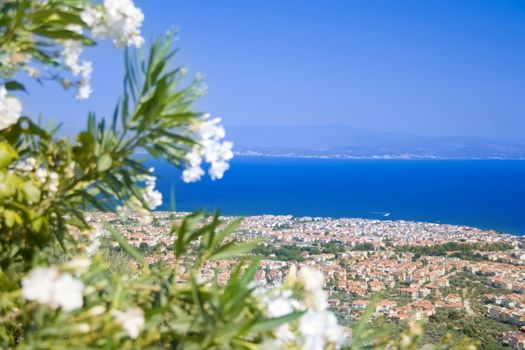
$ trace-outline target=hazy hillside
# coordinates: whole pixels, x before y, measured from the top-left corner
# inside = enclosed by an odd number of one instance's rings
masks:
[[[324,156],[359,157],[388,157],[463,158],[492,158],[525,159],[525,140],[498,140],[475,137],[426,137],[400,133],[386,132],[378,132],[343,126],[231,126],[227,128],[228,138],[234,141],[236,145],[236,151],[242,153],[261,153],[271,155]]]

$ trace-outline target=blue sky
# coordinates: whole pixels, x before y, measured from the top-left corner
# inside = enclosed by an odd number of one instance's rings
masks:
[[[344,0],[143,0],[135,2],[145,11],[144,35],[149,39],[169,28],[180,28],[181,53],[176,59],[193,73],[203,72],[210,92],[199,104],[200,109],[222,117],[226,125],[264,125],[295,124],[299,125],[340,124],[380,131],[396,131],[425,135],[454,135],[502,138],[525,138],[525,1],[463,0],[362,0],[358,1]],[[121,91],[122,79],[122,52],[103,44],[86,54],[94,63],[93,85],[95,92],[89,101],[77,102],[56,86],[48,85],[45,89],[34,86],[26,105],[26,112],[37,113],[65,122],[66,130],[83,125],[88,110],[109,115]]]

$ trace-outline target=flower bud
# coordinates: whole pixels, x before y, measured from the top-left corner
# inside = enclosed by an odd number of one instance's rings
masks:
[[[106,311],[106,307],[103,305],[97,305],[88,310],[89,315],[93,317],[96,317],[101,315],[105,313]]]

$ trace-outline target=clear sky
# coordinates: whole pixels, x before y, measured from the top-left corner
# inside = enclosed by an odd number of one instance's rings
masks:
[[[380,131],[397,131],[425,135],[454,135],[502,138],[525,138],[525,1],[521,0],[315,0],[135,0],[145,13],[144,33],[147,40],[169,28],[179,27],[181,52],[177,59],[193,73],[203,72],[210,92],[199,104],[200,109],[222,117],[226,125],[340,124]],[[82,124],[89,109],[108,115],[120,93],[122,84],[122,53],[105,44],[87,52],[94,63],[93,85],[95,92],[90,100],[78,102],[55,86],[33,87],[27,112],[39,112],[65,122],[66,130]]]

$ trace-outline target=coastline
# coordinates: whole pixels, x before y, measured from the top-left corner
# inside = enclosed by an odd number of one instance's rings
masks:
[[[502,157],[481,157],[477,158],[473,157],[442,157],[427,155],[414,155],[410,154],[402,155],[382,155],[362,156],[358,156],[339,154],[313,155],[305,155],[290,153],[278,154],[266,153],[254,151],[248,151],[244,152],[234,152],[235,157],[271,158],[310,159],[325,159],[348,160],[422,160],[465,161],[499,160],[504,161],[524,161],[525,158],[521,157],[514,158]]]
[[[428,155],[415,155],[411,154],[393,155],[383,155],[361,156],[338,154],[327,154],[323,155],[307,154],[285,153],[267,153],[255,151],[234,151],[234,158],[259,158],[263,159],[268,158],[299,159],[318,159],[341,160],[408,160],[445,161],[525,161],[525,157],[443,157]],[[144,151],[134,153],[134,157],[142,157],[146,161],[154,160],[154,158]]]
[[[492,229],[486,229],[468,225],[460,225],[444,223],[398,219],[394,220],[391,219],[351,217],[310,216],[297,216],[290,214],[270,214],[248,215],[235,215],[221,214],[222,217],[228,220],[236,218],[241,218],[250,220],[257,219],[265,219],[288,220],[300,222],[306,222],[310,221],[315,222],[337,221],[358,223],[379,224],[398,226],[409,225],[409,226],[432,227],[442,227],[450,230],[465,231],[475,231],[515,238],[525,238],[525,233],[514,234]],[[192,214],[188,211],[162,210],[156,210],[153,214],[163,216],[174,214],[178,216]]]

